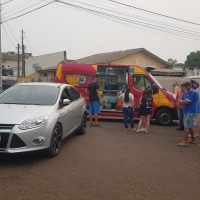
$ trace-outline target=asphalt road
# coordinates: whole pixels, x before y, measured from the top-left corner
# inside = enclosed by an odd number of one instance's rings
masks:
[[[88,127],[87,135],[81,136],[73,136],[64,142],[62,150],[58,156],[50,159],[44,157],[41,153],[9,156],[7,155],[0,155],[0,200],[100,200],[200,200],[200,144],[192,145],[187,148],[176,147],[175,144],[181,140],[182,136],[181,132],[175,130],[176,126],[166,127],[152,125],[149,134],[135,134],[124,130],[122,124],[118,122],[102,122],[103,127]]]

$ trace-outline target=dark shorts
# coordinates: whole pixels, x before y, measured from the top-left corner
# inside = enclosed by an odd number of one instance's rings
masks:
[[[144,116],[151,115],[152,111],[151,109],[144,108],[140,108],[139,110],[139,114],[140,116]]]

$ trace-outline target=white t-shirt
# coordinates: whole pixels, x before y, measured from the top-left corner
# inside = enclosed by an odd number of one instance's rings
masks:
[[[123,100],[123,107],[132,107],[132,103],[134,99],[134,97],[132,93],[129,93],[129,102],[124,102],[124,99],[125,93],[122,94],[118,97]]]

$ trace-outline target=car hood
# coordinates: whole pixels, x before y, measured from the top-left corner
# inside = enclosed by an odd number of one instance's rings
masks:
[[[29,105],[24,105],[6,104],[0,104],[0,124],[21,124],[24,120],[42,116],[48,115],[54,111],[56,107],[52,106],[47,106]]]

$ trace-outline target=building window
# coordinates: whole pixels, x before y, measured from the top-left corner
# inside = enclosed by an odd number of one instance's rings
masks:
[[[3,66],[2,64],[2,68],[5,68],[4,64]]]

